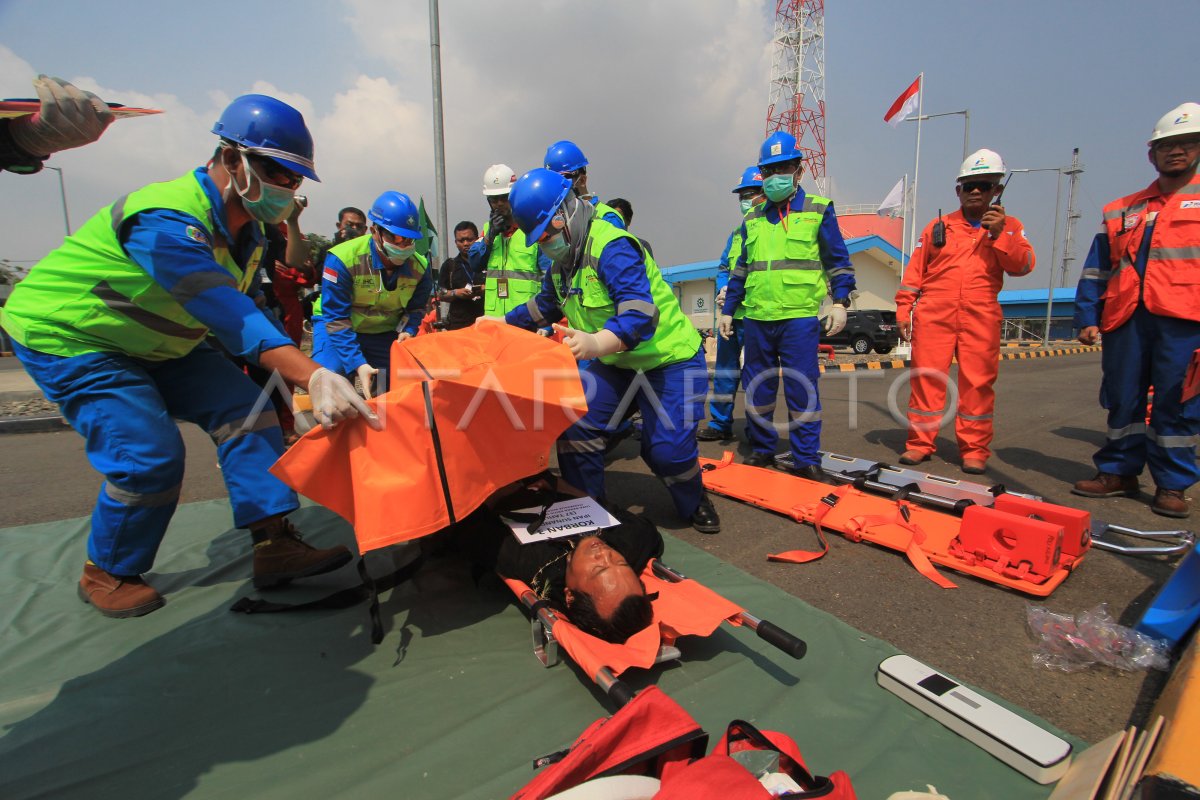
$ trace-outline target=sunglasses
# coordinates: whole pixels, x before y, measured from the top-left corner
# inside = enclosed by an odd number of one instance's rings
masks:
[[[959,184],[959,188],[965,195],[975,191],[978,191],[985,194],[991,192],[996,187],[996,183],[989,181],[967,181]]]
[[[247,153],[247,159],[253,167],[255,172],[268,183],[280,187],[295,190],[302,184],[304,177],[284,167],[272,159]]]
[[[784,161],[770,164],[760,167],[760,173],[764,178],[786,173],[794,173],[802,165],[795,161]]]

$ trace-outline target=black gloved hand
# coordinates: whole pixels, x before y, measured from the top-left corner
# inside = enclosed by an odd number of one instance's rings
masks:
[[[510,222],[508,215],[501,211],[493,211],[488,223],[489,229],[488,238],[490,242],[503,233],[508,229]]]

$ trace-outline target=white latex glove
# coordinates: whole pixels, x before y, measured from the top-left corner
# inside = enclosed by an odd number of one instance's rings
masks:
[[[847,321],[847,312],[846,308],[836,303],[830,306],[825,316],[821,317],[822,322],[825,335],[831,336],[841,332],[845,328]]]
[[[715,301],[717,309],[720,310],[723,306],[726,299],[727,287],[722,287],[716,296]]]
[[[372,398],[371,388],[372,384],[372,380],[378,373],[378,369],[372,367],[368,364],[363,364],[356,369],[356,373],[361,385],[363,395],[368,399]]]
[[[311,400],[315,419],[326,429],[333,429],[338,421],[362,415],[371,427],[377,430],[381,429],[382,424],[378,417],[366,404],[347,379],[320,366],[311,376],[308,383],[308,390]]]
[[[110,108],[93,93],[83,91],[61,79],[41,75],[33,82],[41,104],[40,110],[32,115],[14,118],[10,124],[11,137],[21,149],[35,156],[46,156],[61,150],[78,147],[96,141],[115,117]]]
[[[412,334],[406,331],[398,331],[397,341],[402,342],[408,339],[412,338]]]
[[[718,332],[722,338],[728,340],[733,334],[733,319],[732,315],[722,314],[719,319],[718,328]]]
[[[624,345],[616,334],[607,329],[602,329],[596,333],[590,333],[557,324],[553,324],[554,330],[564,335],[564,342],[569,348],[577,361],[588,360],[616,353],[624,349]]]

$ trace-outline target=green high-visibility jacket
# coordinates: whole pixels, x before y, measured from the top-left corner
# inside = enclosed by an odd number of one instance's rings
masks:
[[[372,266],[371,236],[363,235],[337,245],[329,250],[329,254],[335,257],[346,267],[351,279],[351,315],[348,326],[355,332],[370,334],[399,330],[405,320],[407,307],[418,284],[426,271],[428,263],[425,257],[415,252],[405,264],[399,267],[395,287],[389,290],[384,285],[382,275]],[[326,324],[327,332],[334,332],[345,327],[345,320],[329,320]],[[340,290],[325,280],[321,292]]]
[[[239,267],[213,222],[213,208],[194,172],[179,178],[138,189],[102,209],[36,265],[14,289],[0,317],[0,323],[22,346],[42,352],[67,357],[93,352],[117,352],[149,360],[165,360],[183,357],[202,342],[209,330],[182,306],[201,291],[225,284],[246,293],[262,258],[263,246],[255,247],[244,269]],[[136,214],[151,209],[172,209],[195,218],[204,227],[193,235],[198,242],[204,237],[212,246],[213,259],[227,272],[202,273],[198,280],[167,290],[126,254],[118,238],[124,222]]]
[[[673,292],[662,278],[656,263],[634,236],[597,216],[591,222],[582,262],[568,284],[558,263],[551,269],[551,282],[554,287],[559,305],[573,328],[591,333],[601,330],[607,320],[626,309],[626,303],[617,308],[596,271],[605,246],[621,238],[628,239],[643,257],[653,300],[652,305],[643,301],[633,301],[631,306],[657,320],[654,335],[630,350],[601,357],[603,363],[628,369],[649,370],[695,357],[700,345],[700,335],[683,313]]]
[[[539,248],[535,245],[529,245],[523,232],[518,229],[512,236],[506,237],[502,234],[498,234],[492,244],[485,269],[484,312],[486,316],[502,318],[511,310],[524,304],[539,291],[543,275],[538,266]],[[488,235],[490,223],[484,223],[483,237]],[[502,286],[507,296],[500,297]]]
[[[807,195],[801,211],[789,210],[785,223],[773,224],[767,220],[767,203],[756,205],[746,217],[745,263],[746,267],[745,296],[742,304],[747,318],[766,321],[817,316],[822,301],[828,292],[826,275],[820,259],[818,232],[826,208],[831,201],[823,196]]]

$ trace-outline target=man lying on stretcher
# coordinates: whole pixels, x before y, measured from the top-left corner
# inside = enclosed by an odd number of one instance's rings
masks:
[[[522,581],[581,630],[606,641],[621,643],[653,622],[652,605],[639,576],[650,560],[662,556],[663,538],[653,523],[624,509],[607,509],[621,524],[599,530],[596,535],[553,539],[522,545],[499,515],[510,510],[539,506],[552,501],[580,497],[584,494],[557,478],[553,486],[544,479],[513,484],[496,492],[485,504],[463,520],[436,536],[467,555],[478,568],[495,571],[505,577]]]

